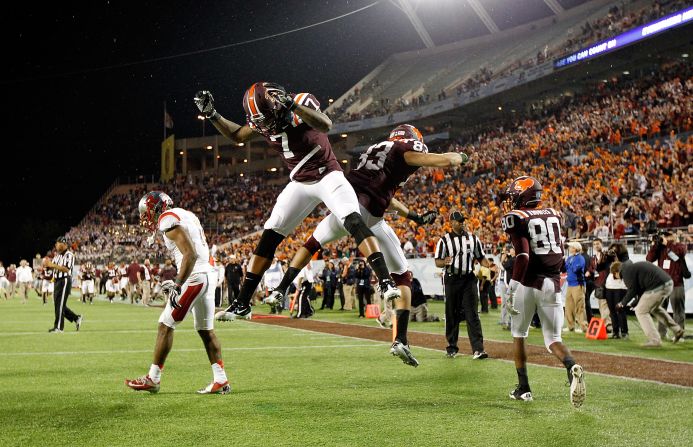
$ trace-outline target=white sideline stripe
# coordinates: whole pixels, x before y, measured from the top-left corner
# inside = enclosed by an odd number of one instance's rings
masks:
[[[637,382],[644,382],[688,390],[693,389],[693,387],[669,383],[648,379],[643,379],[603,373],[593,372],[586,370],[587,376],[591,375],[595,375],[613,379],[622,379]],[[311,330],[307,329],[284,326],[279,326],[287,329],[329,335],[335,337],[346,338],[359,341],[368,340],[372,341],[381,345],[384,344],[388,345],[390,342],[383,342],[367,339],[352,336],[348,336]],[[544,365],[531,363],[532,367],[540,367],[565,371],[564,367]],[[417,349],[422,349],[439,353],[444,353],[445,349],[439,349],[413,345]],[[514,362],[515,361],[489,357],[486,361],[498,361],[515,365]],[[352,326],[356,326],[348,323],[343,323],[321,320],[313,320]],[[468,354],[458,353],[458,356],[465,356],[472,357]],[[426,332],[410,331],[415,333],[430,334]],[[365,327],[371,327],[373,326],[359,325]],[[672,362],[673,363],[686,363],[684,362]]]
[[[134,329],[130,330],[117,330],[95,331],[81,330],[80,334],[89,334],[93,335],[104,334],[112,334],[151,333],[157,333],[157,329]],[[215,327],[215,332],[231,333],[232,332],[272,332],[276,330],[271,326],[267,326],[267,329],[262,329],[253,327],[239,328],[228,328],[230,327],[222,328]],[[39,332],[0,332],[0,337],[5,336],[45,335],[55,337],[46,331],[41,331]],[[195,329],[185,329],[177,328],[175,333],[186,333],[197,332]],[[78,335],[79,333],[71,331],[66,331],[60,336]],[[90,324],[93,321],[89,320]]]
[[[683,365],[691,365],[693,362],[685,362],[687,361],[665,359],[654,357],[647,357],[630,354],[611,353],[594,351],[586,351],[588,350],[578,348],[577,351],[609,356],[625,358],[634,358],[642,360],[651,360]],[[317,321],[326,323],[339,324],[349,326],[356,326],[368,328],[379,328],[376,326],[372,326],[364,324],[353,323],[345,323],[327,320],[315,319],[311,321]],[[513,341],[509,341],[494,339],[489,339],[485,338],[483,340],[498,343],[502,343],[512,345]],[[426,335],[437,334],[432,332],[412,331],[411,330],[407,332]],[[537,346],[541,347],[544,345],[528,345],[531,346]],[[429,350],[433,348],[425,348]],[[618,378],[622,376],[614,376]]]
[[[252,347],[222,348],[224,352],[233,351],[250,351],[273,350],[279,349],[284,350],[321,349],[348,348],[381,347],[376,343],[368,344],[347,344],[323,345],[301,346],[274,346]],[[45,352],[28,352],[0,353],[0,357],[5,356],[45,356],[88,355],[113,354],[152,353],[151,349],[146,350],[117,350],[95,351],[67,351]],[[175,349],[175,352],[198,352],[204,348],[185,348],[183,349]]]

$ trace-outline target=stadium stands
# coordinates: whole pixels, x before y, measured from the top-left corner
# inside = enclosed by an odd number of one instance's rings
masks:
[[[487,85],[492,81],[504,78],[523,78],[527,69],[550,61],[593,43],[685,7],[687,3],[683,0],[658,0],[654,2],[637,1],[619,6],[603,2],[589,2],[553,18],[543,19],[533,23],[495,34],[424,50],[413,51],[392,56],[327,109],[335,122],[346,122],[387,115],[467,93],[477,96],[479,88]]]

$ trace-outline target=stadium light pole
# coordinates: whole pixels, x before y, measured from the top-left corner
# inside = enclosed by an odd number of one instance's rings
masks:
[[[409,0],[390,0],[390,2],[402,11],[408,18],[426,47],[431,48],[435,47],[435,44],[422,22],[416,13]]]

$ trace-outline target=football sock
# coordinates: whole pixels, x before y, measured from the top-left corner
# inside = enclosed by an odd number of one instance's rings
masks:
[[[405,345],[408,345],[407,337],[407,333],[408,325],[410,314],[410,310],[400,309],[396,309],[395,313],[396,315],[396,340],[400,342]]]
[[[368,263],[371,267],[380,281],[390,279],[390,275],[383,256],[381,252],[373,252],[367,259]]]
[[[565,357],[562,361],[567,370],[567,372],[569,383],[572,382],[572,378],[571,371],[572,366],[576,364],[576,363],[573,358],[570,355]]]
[[[247,306],[249,304],[253,294],[257,288],[258,285],[262,277],[262,274],[259,275],[251,272],[247,272],[244,280],[241,287],[237,300],[240,304]]]
[[[219,361],[211,365],[214,377],[214,382],[223,384],[228,381],[224,368],[223,360],[219,360]]]
[[[290,285],[300,272],[300,269],[290,266],[285,273],[280,283],[277,287],[276,290],[280,291],[283,294],[285,294]]]
[[[524,368],[516,368],[519,384],[522,388],[527,389],[529,389],[528,375],[527,374],[526,367],[522,367]]]
[[[150,367],[149,374],[148,374],[151,380],[156,383],[159,383],[161,379],[161,374],[163,367],[163,365],[160,366],[153,363]]]

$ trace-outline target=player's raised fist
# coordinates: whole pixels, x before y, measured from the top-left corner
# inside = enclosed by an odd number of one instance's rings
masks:
[[[198,91],[194,97],[194,101],[197,107],[201,113],[208,119],[212,117],[216,112],[214,105],[214,100],[211,92],[205,90],[203,91]]]

